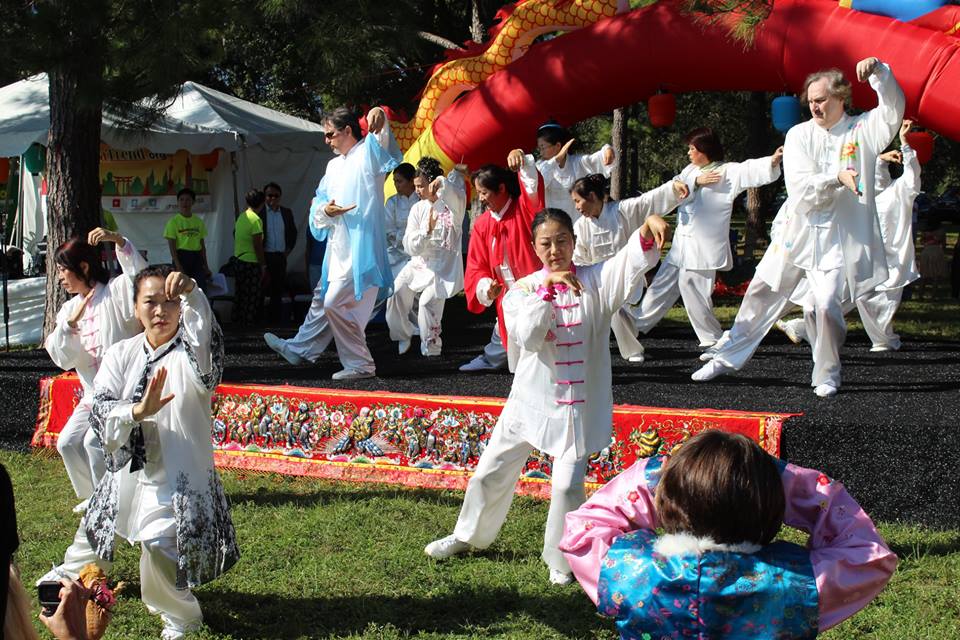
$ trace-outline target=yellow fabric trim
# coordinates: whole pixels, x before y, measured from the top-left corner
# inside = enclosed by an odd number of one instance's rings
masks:
[[[415,165],[423,157],[432,157],[438,160],[446,173],[453,169],[454,163],[438,145],[432,133],[432,126],[423,132],[404,154],[403,161]],[[385,199],[394,195],[396,190],[392,179],[389,175],[384,186]]]
[[[944,33],[947,35],[952,35],[957,34],[960,30],[960,22],[959,22],[955,25],[949,30]]]
[[[850,9],[852,6],[852,0],[839,0],[839,6],[842,8]]]

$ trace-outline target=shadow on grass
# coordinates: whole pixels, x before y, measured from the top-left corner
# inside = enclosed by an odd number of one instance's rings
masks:
[[[399,499],[408,500],[440,506],[459,507],[463,502],[462,491],[458,494],[449,494],[441,490],[409,489],[387,485],[375,485],[371,484],[355,491],[346,491],[342,485],[326,489],[318,489],[303,493],[292,491],[286,491],[281,488],[261,488],[251,491],[228,491],[228,497],[232,505],[281,506],[289,505],[308,506],[344,503],[354,503],[377,499],[394,500]]]
[[[945,556],[949,556],[960,552],[960,533],[953,532],[944,539],[928,542],[924,541],[900,543],[890,543],[890,547],[897,555],[901,559],[913,559],[934,556],[938,557]]]
[[[372,594],[365,596],[326,596],[290,598],[211,589],[199,594],[206,624],[215,631],[237,637],[283,639],[305,637],[343,636],[363,633],[371,624],[382,626],[391,625],[401,632],[413,635],[420,633],[488,635],[492,632],[512,632],[534,637],[528,621],[538,620],[559,634],[572,638],[590,638],[603,623],[597,617],[593,606],[577,585],[556,589],[549,594],[527,595],[511,589],[461,590],[451,594],[415,596]]]

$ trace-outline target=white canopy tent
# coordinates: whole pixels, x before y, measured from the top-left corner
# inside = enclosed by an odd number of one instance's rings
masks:
[[[283,204],[294,211],[301,238],[290,261],[291,270],[299,270],[305,246],[306,218],[310,200],[332,154],[325,143],[322,128],[317,124],[257,105],[192,82],[187,82],[161,118],[146,131],[124,129],[110,113],[104,113],[101,140],[112,148],[122,150],[146,149],[155,153],[174,153],[182,148],[194,154],[205,154],[221,148],[219,161],[210,178],[210,189],[213,199],[212,213],[200,214],[208,228],[207,249],[210,268],[215,271],[227,261],[233,250],[232,232],[236,206],[244,207],[244,192],[273,180],[283,188]],[[49,85],[46,75],[40,74],[0,89],[0,157],[20,156],[34,143],[46,144],[49,125]],[[166,262],[171,258],[162,232],[169,215],[157,213],[129,213],[115,215],[119,228],[139,249],[147,250],[150,262]],[[45,233],[45,221],[37,193],[39,182],[28,175],[22,180],[17,241],[29,254]]]

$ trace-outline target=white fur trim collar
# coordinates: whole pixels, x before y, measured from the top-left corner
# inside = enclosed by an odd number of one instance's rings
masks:
[[[701,555],[706,552],[717,551],[735,553],[753,554],[760,550],[763,546],[753,543],[746,542],[735,544],[724,544],[715,542],[711,537],[699,537],[686,533],[677,533],[675,534],[665,534],[658,538],[654,545],[654,551],[663,556]]]

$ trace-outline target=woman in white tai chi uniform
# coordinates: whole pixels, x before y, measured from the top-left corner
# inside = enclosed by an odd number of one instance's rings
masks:
[[[107,471],[96,488],[84,518],[62,563],[40,580],[64,576],[74,578],[87,563],[96,563],[106,570],[112,565],[117,536],[141,547],[139,580],[141,597],[150,612],[161,616],[164,640],[174,640],[199,627],[202,620],[200,605],[190,589],[217,578],[238,560],[239,554],[226,496],[213,463],[211,399],[223,369],[223,337],[206,298],[191,278],[164,265],[148,267],[139,273],[134,284],[137,317],[144,327],[143,333],[115,344],[107,353],[94,382],[93,426],[104,448]]]
[[[466,208],[465,176],[461,167],[456,168],[444,179],[440,163],[434,158],[425,157],[420,160],[413,182],[420,200],[411,209],[403,239],[403,248],[412,257],[398,275],[394,283],[394,295],[388,300],[386,318],[392,339],[398,341],[400,355],[409,350],[414,328],[408,317],[419,294],[419,309],[417,313],[422,356],[438,356],[442,352],[441,323],[445,301],[463,289],[463,265],[461,243],[461,231]]]
[[[137,272],[146,266],[146,262],[126,238],[104,228],[96,228],[88,234],[86,241],[76,238],[67,241],[57,249],[55,256],[58,279],[67,292],[76,295],[59,309],[55,324],[44,345],[53,363],[65,370],[75,369],[84,394],[57,438],[57,446],[76,494],[83,501],[75,507],[75,512],[82,512],[105,470],[102,449],[90,425],[90,414],[93,398],[93,381],[107,349],[117,342],[135,335],[142,330],[134,314],[133,279]],[[108,281],[107,273],[101,262],[100,242],[114,242],[122,274]]]
[[[612,402],[609,336],[611,319],[644,280],[644,274],[656,264],[668,227],[661,217],[650,215],[619,253],[601,264],[577,268],[572,261],[576,239],[570,217],[560,209],[546,209],[537,214],[532,223],[533,246],[544,267],[518,280],[506,295],[503,303],[507,334],[519,345],[520,353],[511,393],[468,485],[460,515],[453,534],[428,544],[424,553],[439,560],[492,544],[505,520],[519,476],[530,453],[536,449],[554,457],[551,500],[541,557],[550,569],[550,581],[559,585],[572,581],[569,566],[557,546],[563,532],[565,514],[585,501],[584,479],[589,456],[609,445],[612,429]]]
[[[669,251],[641,302],[636,325],[639,332],[645,334],[660,322],[678,298],[682,298],[686,312],[702,348],[709,348],[720,338],[723,331],[713,312],[712,297],[717,271],[730,270],[733,266],[729,229],[734,199],[747,188],[763,186],[779,178],[782,149],[778,149],[772,156],[744,161],[723,163],[724,151],[720,139],[711,128],[697,128],[685,136],[690,163],[675,179],[684,182],[690,188],[690,196],[679,206],[675,233]]]
[[[586,266],[603,262],[616,254],[650,214],[657,214],[663,216],[674,209],[688,194],[689,189],[683,182],[671,181],[638,197],[614,201],[607,200],[607,180],[602,174],[592,174],[576,181],[571,191],[571,196],[581,216],[574,224],[576,243],[573,260],[574,264]],[[645,281],[628,299],[628,303],[613,317],[611,325],[616,339],[621,357],[631,362],[644,362],[644,350],[637,337],[631,305],[635,305],[643,292]]]
[[[580,215],[571,197],[571,190],[576,181],[590,174],[600,174],[609,179],[617,160],[616,152],[609,144],[605,144],[597,151],[590,154],[569,153],[569,148],[574,139],[570,132],[555,121],[551,120],[537,128],[537,149],[540,159],[535,163],[544,180],[545,198],[546,207],[563,209],[575,224]]]

